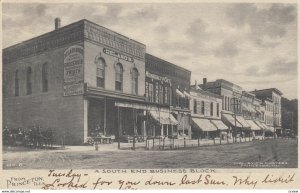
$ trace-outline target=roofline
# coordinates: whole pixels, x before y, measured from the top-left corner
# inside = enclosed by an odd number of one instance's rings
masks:
[[[105,27],[94,22],[86,19],[83,19],[79,21],[85,21],[93,24],[103,28],[110,31],[115,33],[130,40],[143,45],[146,46],[146,45],[138,41],[134,40],[130,38],[115,31]]]
[[[153,55],[146,52],[145,55],[149,55],[153,57],[163,61],[178,68],[183,70],[191,74],[191,71],[186,69],[182,67],[177,65],[165,60]]]
[[[261,91],[273,90],[274,91],[280,95],[284,95],[283,94],[279,89],[275,88],[266,88],[268,89],[263,89],[251,91],[249,92],[254,93],[258,91],[258,92]]]
[[[86,22],[88,22],[103,28],[114,33],[134,42],[143,45],[145,48],[146,46],[146,45],[130,38],[114,31],[112,30],[102,26],[94,22],[90,21],[86,19],[81,19],[81,20],[74,22],[59,28],[55,30],[49,31],[45,33],[35,37],[28,39],[16,44],[10,46],[5,48],[3,48],[3,51],[9,50],[25,44],[37,39],[42,38],[56,32],[59,32],[65,29],[70,28],[75,25]]]
[[[191,85],[190,88],[190,93],[192,91],[201,93],[202,95],[201,91],[202,92],[208,95],[212,96],[216,98],[222,99],[223,98],[219,95],[208,91],[202,90],[200,90],[193,87],[196,85]]]
[[[5,48],[3,48],[3,51],[9,50],[22,45],[28,43],[33,40],[41,38],[48,35],[52,33],[58,32],[64,29],[66,29],[72,27],[72,26],[80,23],[84,21],[83,19],[78,21],[77,21],[67,25],[59,28],[55,30],[55,29],[51,31],[49,31],[45,33],[35,37],[28,39],[16,44],[10,46]]]

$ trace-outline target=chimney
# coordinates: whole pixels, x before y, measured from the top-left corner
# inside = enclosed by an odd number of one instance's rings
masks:
[[[205,89],[206,88],[207,78],[203,78],[203,88]]]
[[[61,22],[60,18],[55,18],[55,30],[56,30],[61,27]]]

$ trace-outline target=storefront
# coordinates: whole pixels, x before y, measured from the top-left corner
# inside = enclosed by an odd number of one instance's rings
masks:
[[[183,68],[154,56],[146,53],[146,61],[145,65],[146,71],[145,76],[145,90],[146,102],[150,105],[155,106],[159,109],[167,109],[159,112],[151,112],[147,114],[150,118],[146,123],[148,129],[150,126],[149,135],[162,135],[170,134],[179,138],[182,137],[191,138],[191,125],[189,105],[189,96],[190,80],[191,72]],[[170,117],[168,122],[171,122],[168,124],[157,118],[159,114],[166,117]]]

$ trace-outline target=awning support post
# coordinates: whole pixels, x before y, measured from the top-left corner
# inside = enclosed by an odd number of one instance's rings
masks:
[[[118,109],[118,114],[117,112],[118,116],[118,149],[120,149],[120,138],[121,136],[120,131],[121,133],[120,128],[120,112],[119,105],[117,111]]]

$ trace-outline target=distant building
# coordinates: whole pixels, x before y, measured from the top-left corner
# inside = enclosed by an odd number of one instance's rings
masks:
[[[255,94],[256,97],[260,99],[264,102],[266,106],[266,110],[265,119],[266,123],[269,127],[273,127],[273,131],[275,131],[278,137],[279,136],[280,136],[282,132],[281,123],[282,123],[281,118],[281,100],[282,92],[275,88],[271,88],[267,89],[257,90],[251,92],[251,93]]]
[[[229,128],[223,123],[221,119],[222,101],[222,96],[218,95],[211,92],[205,91],[196,85],[192,85],[190,92],[190,104],[192,123],[193,138],[211,138],[220,137],[225,138],[227,134]]]
[[[251,131],[250,129],[251,127],[242,115],[242,105],[241,107],[242,101],[242,95],[243,91],[242,87],[230,82],[223,79],[219,79],[215,81],[209,82],[208,83],[206,78],[203,79],[203,84],[198,85],[203,89],[203,90],[211,92],[221,96],[222,100],[222,113],[221,111],[222,120],[230,129],[230,131],[233,136],[234,137],[243,135],[245,136],[249,136]]]

